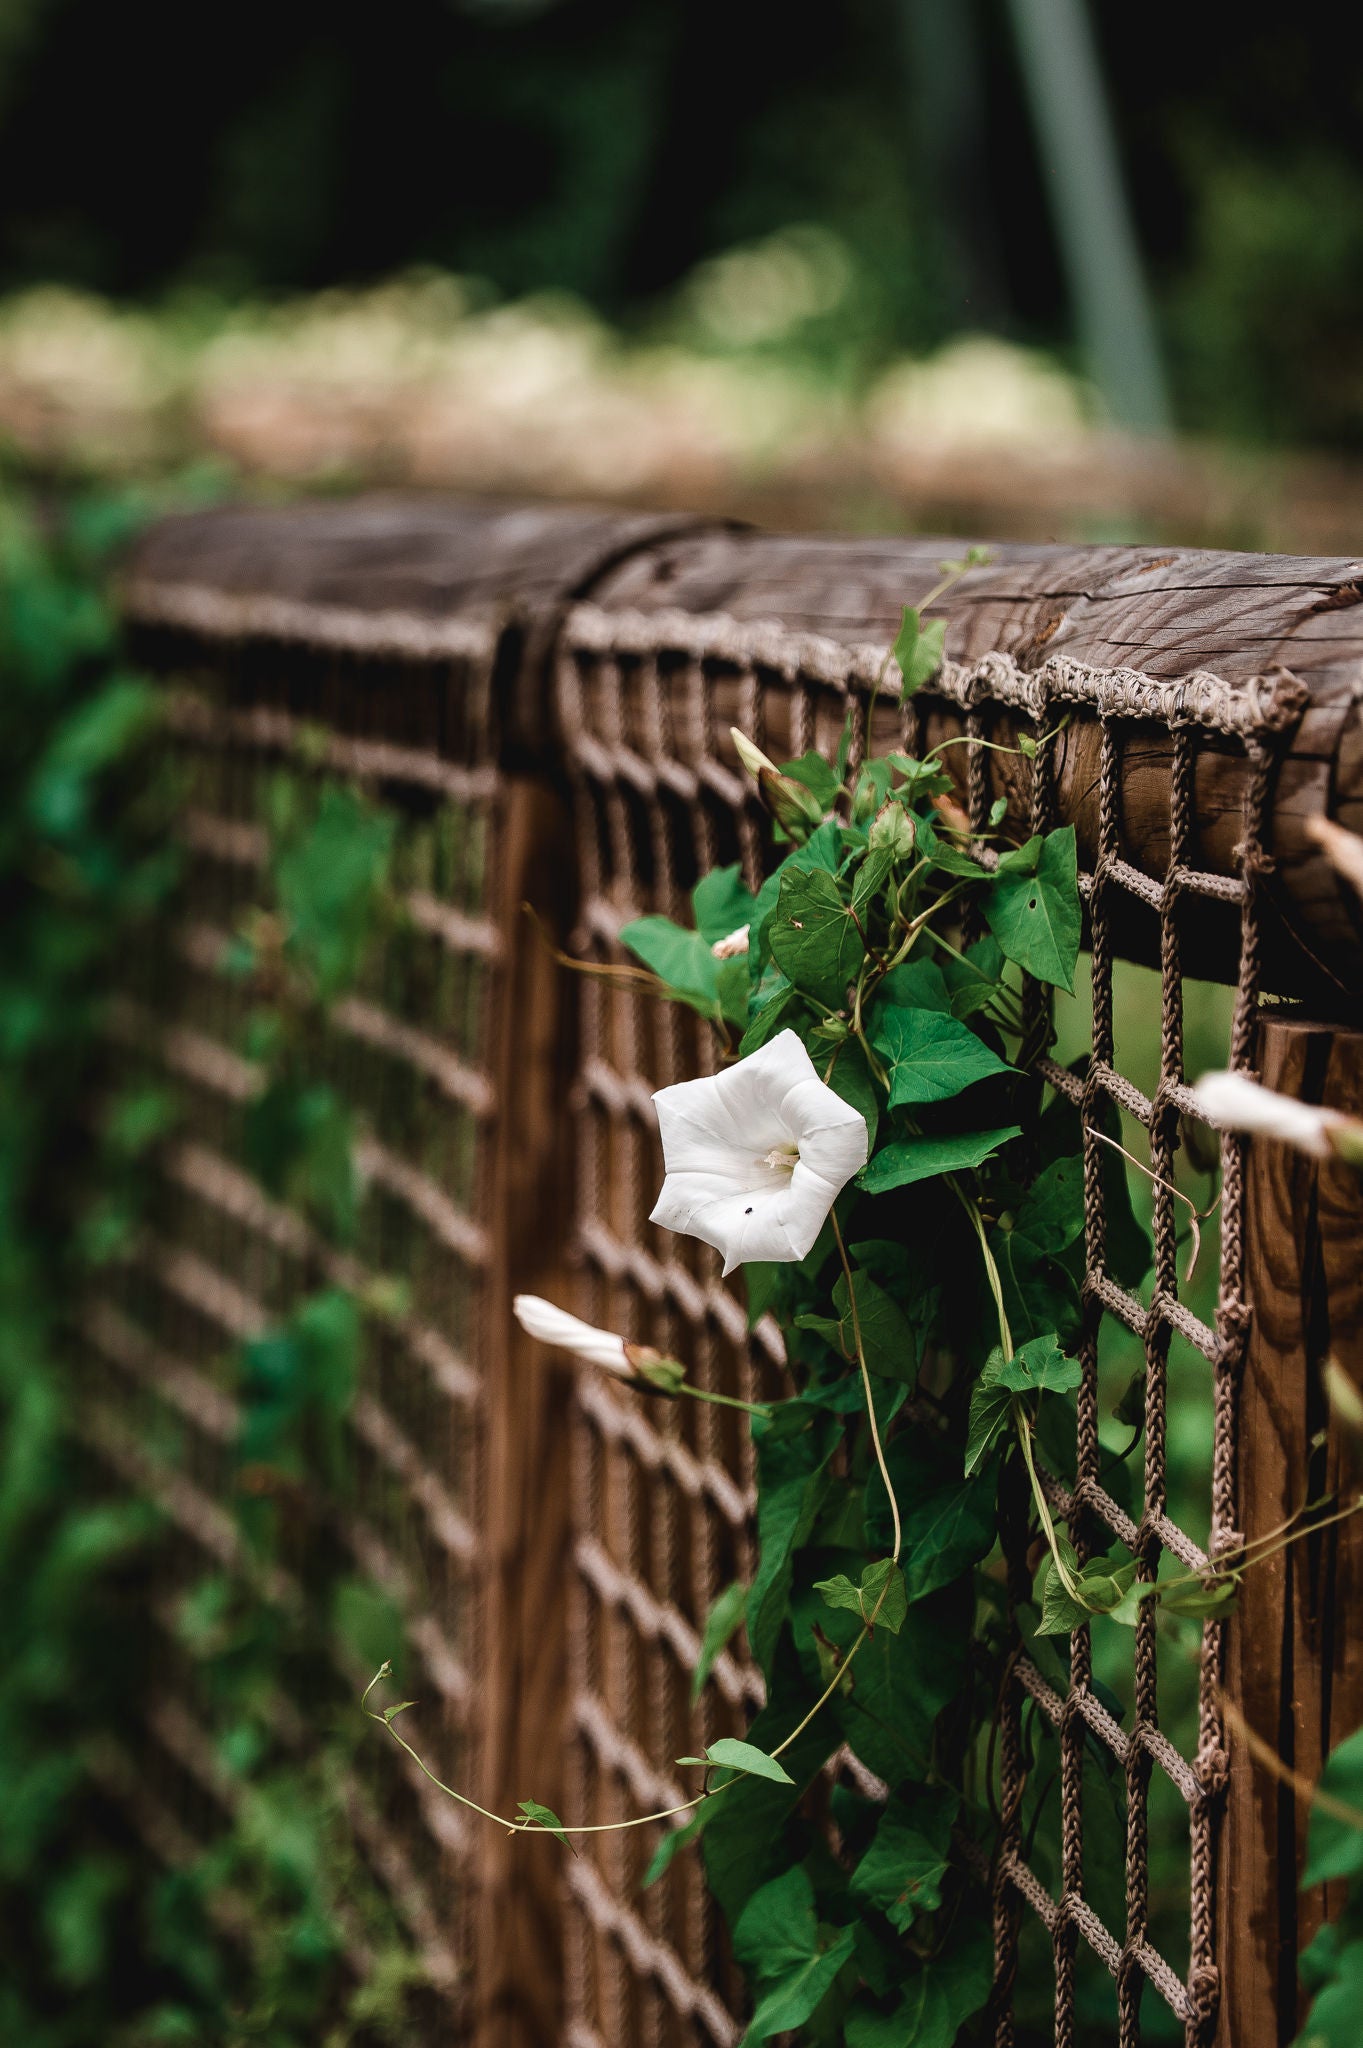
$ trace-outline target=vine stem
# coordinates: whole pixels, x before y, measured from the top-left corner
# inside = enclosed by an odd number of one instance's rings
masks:
[[[512,1833],[536,1832],[569,1836],[614,1832],[663,1820],[692,1809],[727,1788],[722,1786],[711,1792],[703,1791],[690,1800],[673,1807],[620,1822],[550,1828],[529,1816],[522,1815],[512,1819],[489,1810],[442,1781],[423,1760],[418,1753],[393,1726],[391,1719],[368,1708],[367,1701],[375,1686],[389,1674],[390,1668],[386,1663],[366,1687],[361,1699],[361,1707],[367,1717],[384,1727],[396,1743],[408,1754],[431,1783],[462,1806]]]
[[[769,1406],[698,1387],[684,1380],[678,1388],[678,1392],[703,1403],[725,1407],[770,1420],[773,1411]]]
[[[705,1790],[679,1805],[619,1822],[549,1827],[527,1815],[511,1819],[487,1809],[441,1780],[383,1714],[376,1713],[366,1705],[374,1688],[391,1670],[386,1663],[366,1687],[360,1704],[367,1717],[385,1729],[435,1787],[467,1809],[513,1833],[556,1833],[566,1837],[617,1832],[670,1819],[695,1809],[751,1774],[744,1771],[720,1787]],[[902,1517],[889,1473],[875,1411],[869,1369],[866,1360],[853,1272],[835,1211],[829,1214],[847,1285],[854,1340],[876,1461],[889,1500],[893,1529],[892,1564],[897,1568],[902,1550]],[[869,1639],[892,1580],[888,1574],[875,1605],[828,1685],[792,1731],[769,1754],[774,1760],[790,1749],[838,1689],[861,1647]],[[686,1388],[701,1398],[718,1399],[698,1389]],[[751,1407],[736,1400],[726,1405]]]
[[[948,1175],[946,1179],[965,1209],[978,1238],[997,1313],[1000,1340],[1006,1361],[1015,1355],[1014,1341],[1004,1302],[1001,1278],[991,1249],[988,1242],[982,1217],[976,1204],[969,1199],[954,1178]]]
[[[830,1218],[848,1289],[854,1341],[861,1374],[869,1424],[877,1465],[890,1502],[893,1530],[892,1563],[898,1564],[902,1548],[902,1527],[899,1508],[888,1470],[875,1412],[871,1382],[864,1349],[854,1279],[836,1211],[831,1209]]]
[[[1081,1606],[1085,1606],[1078,1583],[1066,1564],[1060,1551],[1053,1520],[1041,1486],[1033,1452],[1031,1420],[1020,1396],[1014,1395],[1012,1403],[1014,1415],[1034,1498],[1055,1567],[1069,1597]]]

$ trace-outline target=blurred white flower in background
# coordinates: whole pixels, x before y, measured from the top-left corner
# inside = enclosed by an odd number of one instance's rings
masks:
[[[1339,1112],[1322,1106],[1308,1104],[1266,1088],[1247,1074],[1230,1071],[1211,1071],[1200,1078],[1191,1091],[1203,1116],[1220,1130],[1273,1138],[1317,1159],[1338,1156],[1354,1165],[1363,1164],[1363,1124]]]

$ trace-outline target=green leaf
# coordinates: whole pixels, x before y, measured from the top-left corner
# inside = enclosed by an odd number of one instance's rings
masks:
[[[921,1455],[901,1437],[887,1454],[897,1498],[904,1504],[903,1557],[907,1592],[910,1605],[958,1579],[962,1573],[988,1556],[994,1545],[997,1531],[995,1489],[979,1476],[934,1487],[933,1479],[940,1460],[935,1454]],[[868,1541],[888,1532],[888,1517],[868,1517]]]
[[[523,1800],[518,1803],[518,1811],[538,1828],[555,1836],[565,1848],[572,1848],[558,1815],[546,1806],[532,1800]]]
[[[951,1830],[961,1800],[950,1788],[917,1788],[897,1794],[887,1805],[872,1843],[851,1875],[851,1893],[886,1915],[897,1931],[906,1932],[918,1914],[935,1911],[941,1904],[941,1880],[947,1868]]]
[[[754,2044],[802,2026],[813,2014],[853,1954],[855,1943],[855,1929],[847,1927],[836,1934],[828,1948],[808,1959],[762,1998],[739,2045]]]
[[[807,1871],[797,1863],[754,1891],[733,1927],[734,1952],[748,1975],[758,1981],[784,1977],[818,1953],[818,1931],[813,1887]]]
[[[964,1469],[967,1479],[979,1470],[1011,1419],[1012,1394],[999,1384],[999,1377],[1006,1364],[1001,1347],[995,1347],[989,1356],[972,1391]]]
[[[916,1381],[921,1352],[921,1337],[892,1296],[861,1272],[854,1274],[858,1324],[869,1371],[876,1375],[910,1385]],[[840,1274],[833,1291],[833,1302],[839,1318],[842,1354],[850,1360],[856,1357],[855,1335],[847,1277]]]
[[[813,793],[823,811],[831,810],[841,788],[841,779],[834,769],[817,750],[809,750],[796,760],[780,764],[780,772],[798,781]]]
[[[1041,1636],[1068,1634],[1087,1623],[1090,1617],[1088,1609],[1071,1595],[1056,1565],[1055,1558],[1048,1554],[1043,1565],[1045,1573],[1041,1602],[1042,1614],[1036,1633]],[[1077,1582],[1080,1575],[1080,1567],[1073,1546],[1064,1535],[1057,1534],[1056,1548],[1072,1578]]]
[[[835,1008],[845,1002],[847,989],[865,958],[865,947],[835,878],[820,868],[784,876],[777,907],[766,933],[772,956],[796,987]]]
[[[716,989],[718,1010],[725,1023],[745,1035],[748,1023],[750,976],[747,956],[737,956],[717,961]]]
[[[864,921],[874,900],[879,896],[896,864],[896,855],[891,847],[870,849],[857,868],[853,879],[852,908]]]
[[[905,606],[900,628],[893,644],[893,655],[903,675],[903,695],[912,696],[936,674],[943,660],[946,624],[945,620],[936,620],[924,625],[916,608]]]
[[[836,874],[841,864],[848,844],[852,843],[849,834],[837,821],[830,819],[821,824],[801,847],[795,848],[765,881],[756,898],[750,923],[754,934],[760,942],[771,917],[777,908],[782,884],[791,875],[818,870]]]
[[[857,1185],[874,1195],[947,1173],[978,1166],[1002,1145],[1020,1134],[1020,1126],[1010,1126],[987,1131],[913,1138],[886,1144],[857,1177]]]
[[[849,1038],[842,1041],[831,1066],[825,1067],[823,1057],[816,1059],[822,1073],[826,1073],[827,1083],[838,1096],[861,1114],[867,1125],[868,1154],[874,1147],[880,1121],[880,1100],[868,1068],[864,1049],[858,1041]]]
[[[974,1601],[962,1601],[953,1587],[910,1606],[898,1633],[878,1628],[860,1647],[849,1675],[851,1685],[835,1694],[826,1711],[864,1765],[892,1788],[928,1776],[935,1751],[937,1717],[962,1685],[974,1611]],[[811,1685],[820,1678],[815,1624],[822,1628],[843,1656],[862,1629],[859,1613],[828,1607],[812,1585],[801,1585],[792,1599],[793,1636]]]
[[[665,1873],[675,1856],[699,1837],[705,1828],[714,1809],[711,1802],[706,1801],[686,1824],[669,1828],[658,1844],[641,1880],[641,1889],[647,1889]]]
[[[1314,1977],[1319,1988],[1295,2048],[1358,2048],[1360,2014],[1363,2010],[1363,1936],[1355,1933],[1352,1939],[1341,1939],[1341,1929],[1335,1925],[1322,1928],[1302,1958],[1304,1966],[1308,1956],[1315,1962]]]
[[[756,1890],[790,1863],[784,1835],[797,1804],[842,1738],[831,1716],[820,1713],[781,1758],[795,1784],[783,1784],[754,1777],[732,1781],[720,1799],[707,1803],[711,1817],[705,1831],[703,1852],[708,1886],[732,1928]],[[763,1708],[747,1732],[758,1747],[773,1747],[788,1737],[792,1724],[784,1703]]]
[[[957,1922],[950,1947],[910,1974],[899,2006],[886,2016],[863,2004],[848,2014],[843,2037],[847,2048],[956,2048],[963,2025],[988,2001],[993,1976],[992,1941],[987,1927],[966,1928]]]
[[[1303,1888],[1341,1878],[1353,1878],[1363,1873],[1363,1729],[1339,1743],[1327,1760],[1319,1782],[1319,1790],[1359,1817],[1357,1825],[1317,1804],[1312,1807],[1309,1823],[1307,1861],[1301,1880]]]
[[[918,837],[917,850],[920,856],[928,859],[938,871],[980,883],[992,880],[991,874],[956,839],[948,837],[927,816],[918,819]]]
[[[1068,1155],[1057,1158],[1042,1170],[1026,1194],[1017,1211],[1016,1228],[1043,1252],[1055,1253],[1065,1250],[1081,1236],[1084,1228],[1084,1170],[1081,1156]]]
[[[706,1757],[711,1764],[723,1766],[777,1783],[794,1784],[793,1780],[780,1762],[752,1744],[736,1738],[723,1737],[707,1746]]]
[[[827,1484],[826,1468],[838,1434],[822,1422],[790,1434],[755,1431],[760,1480],[758,1507],[759,1562],[749,1593],[746,1611],[749,1639],[755,1657],[765,1670],[769,1666],[784,1619],[790,1591],[794,1552],[807,1540]]]
[[[741,865],[735,864],[707,871],[691,892],[697,932],[708,946],[729,936],[752,919],[756,899],[743,880]]]
[[[1050,1334],[1031,1340],[1020,1347],[1011,1360],[999,1367],[995,1384],[1018,1393],[1034,1391],[1063,1392],[1075,1388],[1081,1383],[1082,1371],[1079,1361],[1065,1357],[1054,1335]]]
[[[859,1586],[844,1574],[838,1574],[828,1580],[815,1582],[815,1587],[830,1607],[845,1609],[859,1614],[864,1623],[899,1633],[907,1613],[908,1601],[903,1571],[891,1559],[882,1559],[864,1567]]]
[[[1071,992],[1083,923],[1077,884],[1077,857],[1074,827],[1068,826],[1032,840],[1015,853],[1004,857],[983,905],[986,921],[1006,956],[1037,979]]]
[[[746,1605],[747,1588],[741,1581],[735,1581],[717,1596],[710,1608],[706,1619],[699,1652],[691,1683],[691,1703],[695,1704],[720,1654],[741,1625]]]
[[[948,1100],[981,1079],[1012,1071],[969,1027],[951,1017],[928,1010],[895,1008],[880,1014],[872,1041],[889,1069],[889,1107]]]
[[[1020,1227],[1004,1228],[1004,1221],[989,1233],[989,1242],[1003,1283],[1007,1315],[1015,1338],[1027,1342],[1052,1332],[1069,1344],[1077,1339],[1080,1323],[1080,1301],[1077,1285],[1065,1261],[1043,1250]]]
[[[783,983],[776,993],[763,1003],[747,1026],[740,1044],[740,1056],[745,1057],[762,1046],[797,1017],[803,1006],[802,997],[789,983]]]
[[[330,998],[355,979],[385,883],[396,822],[344,786],[329,782],[323,788],[314,813],[300,828],[292,799],[276,804],[276,815],[285,821],[272,862],[276,893],[286,926],[289,956],[312,978],[321,997]],[[281,777],[274,788],[282,796],[288,780]]]
[[[624,925],[619,935],[622,944],[664,981],[676,997],[707,1016],[713,1016],[717,1010],[719,965],[708,942],[697,932],[689,931],[664,916],[652,915]]]

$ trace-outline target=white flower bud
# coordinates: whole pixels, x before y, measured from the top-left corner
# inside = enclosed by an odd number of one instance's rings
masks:
[[[1337,1111],[1299,1101],[1267,1089],[1245,1073],[1215,1070],[1202,1076],[1192,1090],[1200,1112],[1218,1129],[1273,1138],[1320,1160],[1335,1154],[1352,1160],[1358,1155],[1363,1128]]]
[[[759,779],[764,770],[771,774],[779,773],[775,764],[749,737],[736,727],[731,727],[730,736],[742,765],[754,779]]]
[[[555,1346],[613,1373],[629,1377],[633,1370],[624,1339],[614,1333],[594,1327],[542,1298],[530,1295],[517,1295],[513,1301],[513,1313],[523,1329],[541,1342]]]
[[[1363,837],[1321,816],[1315,816],[1306,821],[1306,832],[1322,850],[1335,869],[1359,894],[1363,896]]]

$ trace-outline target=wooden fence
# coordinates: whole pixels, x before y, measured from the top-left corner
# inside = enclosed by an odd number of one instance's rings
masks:
[[[777,1383],[780,1336],[746,1324],[707,1250],[647,1225],[659,1167],[650,1089],[702,1070],[709,1053],[690,1021],[556,968],[519,909],[528,901],[570,951],[605,962],[627,916],[679,909],[700,868],[739,858],[755,883],[772,850],[726,734],[738,722],[778,757],[835,742],[850,700],[864,747],[870,698],[901,609],[933,582],[944,542],[778,537],[676,518],[400,499],[188,516],[155,529],[128,572],[124,607],[141,656],[163,677],[188,789],[180,826],[191,864],[183,911],[119,1012],[119,1029],[178,1076],[191,1112],[163,1159],[166,1199],[137,1256],[139,1281],[86,1319],[106,1386],[96,1434],[124,1473],[156,1492],[194,1546],[221,1548],[225,1382],[213,1362],[335,1266],[335,1257],[242,1170],[238,1126],[255,1082],[241,1052],[242,992],[220,971],[227,937],[262,889],[261,782],[281,761],[362,784],[396,817],[400,917],[373,976],[335,1012],[326,1070],[364,1114],[365,1212],[348,1276],[400,1272],[411,1306],[372,1335],[353,1423],[357,1485],[340,1518],[358,1564],[405,1599],[422,1745],[481,1801],[505,1811],[528,1793],[579,1820],[610,1821],[678,1798],[671,1760],[749,1716],[762,1683],[740,1652],[723,1654],[694,1712],[689,1681],[711,1598],[752,1566],[751,1456],[724,1409],[658,1414],[524,1340],[509,1314],[514,1291],[542,1292],[687,1358],[700,1382],[742,1394]],[[1166,1179],[1190,1103],[1184,1066],[1185,977],[1230,985],[1221,1049],[1295,1093],[1357,1109],[1363,1101],[1361,915],[1310,834],[1319,816],[1363,828],[1363,563],[1145,550],[1000,545],[945,598],[948,663],[912,705],[881,694],[874,738],[1012,735],[1064,720],[1046,768],[978,746],[950,751],[975,820],[1002,794],[1015,824],[1075,823],[1094,955],[1088,1067],[1043,1064],[1043,1079],[1086,1106],[1114,1100]],[[1320,1531],[1251,1576],[1235,1618],[1205,1630],[1198,1695],[1181,1706],[1147,1606],[1115,1713],[1076,1635],[1065,1699],[1023,1660],[1003,1710],[1004,1786],[1028,1744],[1051,1741],[1062,1793],[1053,1841],[1024,1841],[1007,1804],[996,1881],[1000,2043],[1039,2037],[1009,2014],[1018,1939],[1053,1958],[1057,2039],[1286,2044],[1298,2024],[1297,1956],[1329,1901],[1297,1893],[1305,1812],[1239,1739],[1237,1712],[1309,1778],[1331,1742],[1363,1721],[1363,1634],[1347,1627],[1363,1563],[1356,1522]],[[1358,1183],[1340,1171],[1227,1140],[1218,1290],[1190,1304],[1180,1278],[1171,1195],[1156,1189],[1154,1281],[1137,1300],[1108,1271],[1101,1215],[1089,1222],[1079,1473],[1058,1504],[1074,1521],[1195,1567],[1265,1531],[1348,1474],[1318,1377],[1326,1349],[1363,1383]],[[360,1842],[409,1919],[444,2013],[433,2038],[499,2048],[640,2048],[738,2040],[742,1997],[693,1859],[641,1894],[654,1830],[602,1836],[580,1856],[472,1826],[416,1776],[395,1772],[355,1809]],[[1144,1492],[1135,1522],[1102,1489],[1096,1429],[1106,1347],[1126,1332],[1147,1370]],[[1110,1925],[1089,1896],[1081,1799],[1085,1747],[1100,1743],[1125,1781],[1126,1917]],[[205,1748],[187,1697],[158,1702],[147,1767],[190,1814]],[[1171,1381],[1205,1405],[1195,1512],[1168,1499],[1164,1397]],[[1112,992],[1119,958],[1156,969],[1154,1078]],[[173,1409],[186,1435],[180,1462],[158,1466],[136,1427],[147,1406]],[[1151,1896],[1151,1834],[1184,1875]]]

